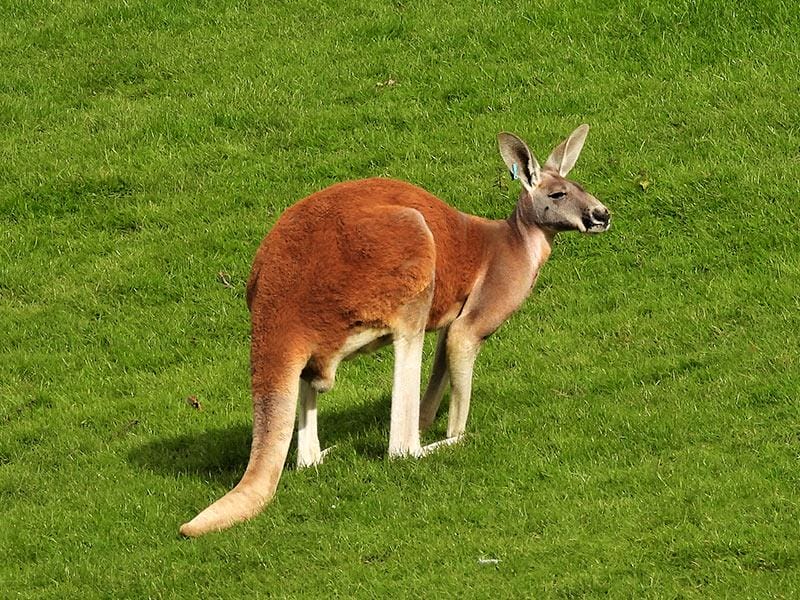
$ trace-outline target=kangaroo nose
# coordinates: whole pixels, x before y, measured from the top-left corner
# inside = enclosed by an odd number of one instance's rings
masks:
[[[591,216],[594,221],[606,224],[608,223],[610,218],[610,214],[608,210],[605,206],[596,206],[591,211]]]

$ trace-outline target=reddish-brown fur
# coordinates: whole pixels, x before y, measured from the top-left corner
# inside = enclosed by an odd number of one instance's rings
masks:
[[[357,328],[391,327],[389,316],[432,283],[426,264],[435,260],[434,297],[425,329],[435,329],[443,325],[443,318],[464,303],[473,285],[488,245],[485,232],[473,224],[480,219],[459,212],[423,189],[401,181],[376,178],[337,184],[314,194],[292,206],[281,216],[258,250],[248,284],[247,296],[253,319],[253,365],[264,363],[268,353],[275,351],[275,340],[291,340],[292,347],[283,351],[321,363]],[[433,234],[434,244],[430,243],[428,230]],[[299,271],[295,268],[298,263],[305,267]]]

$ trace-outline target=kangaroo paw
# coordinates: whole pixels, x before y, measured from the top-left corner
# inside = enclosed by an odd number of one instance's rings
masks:
[[[465,435],[461,434],[456,436],[448,438],[423,446],[418,456],[422,457],[427,455],[440,448],[444,446],[448,446],[456,444],[463,440],[464,436]]]
[[[314,466],[315,467],[323,463],[325,457],[336,445],[321,451],[317,450],[318,451],[304,452],[302,453],[298,452],[297,463],[297,468],[300,469],[306,468]]]

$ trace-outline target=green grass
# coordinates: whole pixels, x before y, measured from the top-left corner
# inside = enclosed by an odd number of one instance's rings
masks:
[[[451,3],[401,2],[131,2],[2,2],[0,41],[0,596],[9,598],[476,597],[796,597],[800,592],[800,407],[800,254],[798,186],[800,179],[800,19],[794,3],[779,0],[700,2]],[[614,211],[614,228],[602,237],[561,236],[530,300],[487,344],[478,360],[468,442],[420,461],[385,460],[392,359],[390,350],[345,365],[321,406],[321,438],[338,448],[318,471],[285,471],[275,502],[257,519],[219,535],[182,541],[176,528],[239,480],[249,454],[248,319],[243,294],[251,260],[261,238],[285,207],[314,190],[343,179],[385,174],[418,183],[464,211],[500,219],[510,213],[518,189],[505,178],[493,136],[505,129],[525,136],[540,159],[581,121],[594,126],[574,176]]]

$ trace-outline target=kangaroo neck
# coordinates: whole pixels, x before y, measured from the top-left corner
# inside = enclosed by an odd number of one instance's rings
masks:
[[[556,232],[544,229],[537,224],[526,219],[526,214],[517,203],[514,211],[506,221],[510,238],[521,244],[527,254],[533,260],[536,271],[548,259]]]

